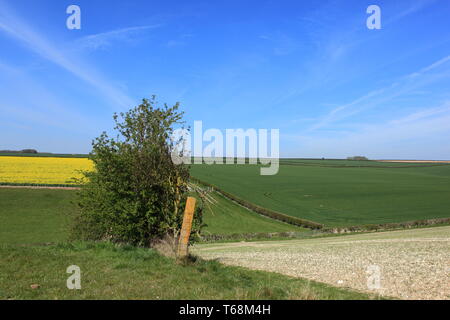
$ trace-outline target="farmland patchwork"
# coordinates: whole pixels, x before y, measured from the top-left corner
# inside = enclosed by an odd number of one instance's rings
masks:
[[[329,227],[343,227],[357,225],[392,223],[426,219],[450,218],[450,165],[445,163],[389,163],[372,161],[320,160],[282,159],[278,174],[269,176],[260,175],[260,165],[222,165],[192,164],[191,175],[200,180],[216,186],[225,192],[259,206],[291,216],[319,223]],[[47,157],[26,157],[0,156],[0,184],[33,184],[56,185],[76,185],[74,178],[81,178],[80,170],[92,170],[93,165],[90,159],[83,158]]]

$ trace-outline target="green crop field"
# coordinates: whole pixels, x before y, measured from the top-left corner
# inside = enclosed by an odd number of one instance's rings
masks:
[[[191,172],[194,177],[214,185],[227,192],[257,205],[289,215],[321,223],[327,226],[344,226],[398,222],[426,219],[450,217],[450,164],[418,163],[413,164],[397,163],[386,163],[370,161],[322,160],[292,160],[283,160],[277,175],[261,177],[258,165],[192,165]],[[282,164],[287,161],[291,164]]]
[[[267,233],[293,231],[304,231],[305,229],[275,220],[262,216],[234,203],[231,201],[216,193],[215,192],[212,196],[216,202],[212,203],[206,203],[204,206],[204,221],[207,225],[203,232],[206,234],[226,234],[249,233]]]

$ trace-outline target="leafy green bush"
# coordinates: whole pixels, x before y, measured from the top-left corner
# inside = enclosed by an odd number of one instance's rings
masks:
[[[78,196],[78,210],[72,232],[72,238],[84,240],[108,240],[116,242],[125,242],[142,246],[150,246],[156,241],[167,236],[177,238],[182,221],[184,208],[187,196],[187,186],[189,179],[189,168],[183,164],[174,164],[171,156],[177,142],[172,140],[173,126],[183,124],[182,118],[183,112],[178,112],[179,104],[169,107],[165,104],[159,109],[154,96],[150,100],[144,99],[140,105],[125,113],[114,114],[115,129],[118,133],[116,138],[111,138],[104,132],[92,142],[93,148],[90,157],[94,164],[94,171],[83,172],[84,178],[80,181],[81,187]],[[202,209],[198,207],[195,212],[192,233],[194,238],[199,233],[202,226]]]

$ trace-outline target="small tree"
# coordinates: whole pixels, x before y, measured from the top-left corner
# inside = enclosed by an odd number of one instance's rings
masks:
[[[367,157],[363,156],[354,156],[352,157],[348,157],[347,160],[354,160],[361,161],[365,161],[370,160]]]
[[[154,240],[167,236],[177,237],[182,222],[183,212],[187,196],[189,177],[189,168],[183,164],[174,164],[171,155],[178,142],[172,140],[173,126],[185,124],[182,120],[183,112],[178,112],[179,104],[170,107],[165,104],[163,108],[158,108],[154,95],[150,100],[144,99],[140,105],[125,113],[114,114],[115,128],[118,132],[117,137],[112,139],[104,132],[92,142],[93,148],[90,157],[94,164],[94,170],[85,172],[78,198],[79,209],[75,219],[73,234],[75,238],[89,240],[107,239],[112,241],[125,242],[137,245],[150,246]],[[202,215],[201,208],[197,208],[194,218],[193,235],[198,234],[202,225]]]

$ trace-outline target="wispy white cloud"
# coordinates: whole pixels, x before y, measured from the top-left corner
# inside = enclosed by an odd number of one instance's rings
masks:
[[[38,54],[42,57],[61,67],[75,76],[96,88],[107,100],[123,108],[133,106],[134,100],[118,88],[112,85],[102,77],[102,75],[91,66],[89,66],[75,57],[70,56],[42,35],[37,32],[29,25],[16,16],[11,9],[2,2],[0,2],[0,31],[4,32],[27,47],[30,50]]]
[[[258,38],[267,41],[271,43],[273,47],[272,51],[274,55],[279,56],[289,55],[299,49],[300,46],[298,41],[292,37],[286,34],[281,32],[270,34],[263,34],[258,36]]]
[[[166,46],[169,48],[184,46],[188,44],[189,39],[190,39],[196,36],[192,33],[184,33],[180,35],[179,35],[177,39],[172,39],[166,42]]]
[[[71,103],[57,97],[55,93],[44,86],[19,68],[4,63],[0,60],[0,80],[3,84],[0,88],[0,118],[5,119],[9,122],[14,119],[21,122],[48,126],[73,131],[79,133],[96,128],[96,126],[90,118],[82,115],[80,111],[74,108],[70,108]],[[27,95],[22,95],[18,98],[17,93],[22,91],[26,88]],[[83,122],[82,128],[78,125]]]
[[[170,48],[172,47],[176,47],[184,45],[186,43],[183,41],[173,40],[169,40],[166,45],[166,46]]]
[[[404,76],[390,85],[377,90],[372,91],[362,96],[347,104],[336,107],[320,119],[319,121],[309,128],[309,132],[324,127],[333,123],[347,118],[373,107],[379,106],[397,97],[408,94],[413,93],[414,90],[438,81],[444,78],[450,77],[450,73],[449,70],[441,70],[441,73],[431,73],[440,67],[444,67],[449,60],[450,62],[450,56],[447,56],[417,71]]]
[[[423,68],[417,72],[410,74],[409,77],[415,77],[420,75],[437,68],[438,67],[444,64],[448,61],[450,60],[450,55],[449,55],[435,62],[428,66]]]
[[[110,47],[115,42],[127,42],[135,40],[146,31],[159,28],[163,25],[158,24],[156,25],[152,25],[131,27],[123,28],[106,32],[85,36],[76,40],[73,44],[78,48],[82,49],[93,50],[104,49]]]
[[[310,12],[306,12],[298,19],[304,23],[305,28],[302,41],[311,44],[315,49],[317,53],[309,59],[303,61],[304,68],[300,74],[298,81],[294,81],[283,93],[272,102],[275,105],[279,105],[302,95],[315,87],[322,86],[329,83],[335,85],[341,81],[348,81],[349,75],[345,77],[338,77],[332,76],[333,71],[342,59],[349,56],[357,50],[378,38],[382,37],[382,33],[373,32],[367,35],[365,24],[365,18],[359,14],[353,16],[344,21],[334,15],[337,7],[341,6],[339,1],[325,1]],[[384,14],[382,21],[383,28],[396,23],[407,17],[424,9],[436,2],[435,0],[421,0],[408,3],[393,2],[382,6],[382,12],[386,12],[388,5],[391,12],[398,12],[392,18],[384,20]],[[260,39],[268,39],[268,35],[260,35]],[[396,61],[387,61],[386,64],[394,64]],[[338,22],[339,27],[335,26]],[[309,79],[304,82],[303,79]]]
[[[450,101],[445,101],[441,106],[430,108],[423,109],[410,114],[402,118],[390,121],[389,123],[393,125],[399,125],[407,123],[410,123],[424,119],[437,116],[445,115],[449,115],[450,113]],[[450,126],[449,124],[448,128],[450,131]]]
[[[411,5],[407,7],[389,19],[384,24],[384,25],[388,25],[397,21],[426,8],[427,7],[437,2],[435,1],[437,0],[414,0]],[[399,2],[398,4],[402,5],[403,7],[403,4]]]
[[[324,136],[315,134],[287,135],[283,137],[297,145],[297,150],[304,150],[303,156],[310,156],[343,157],[361,154],[373,159],[384,158],[389,154],[389,158],[430,159],[440,160],[450,159],[450,142],[447,138],[450,133],[450,101],[445,101],[439,105],[429,108],[424,108],[387,122],[373,123],[352,123],[354,130],[336,131],[331,135],[329,133]]]

